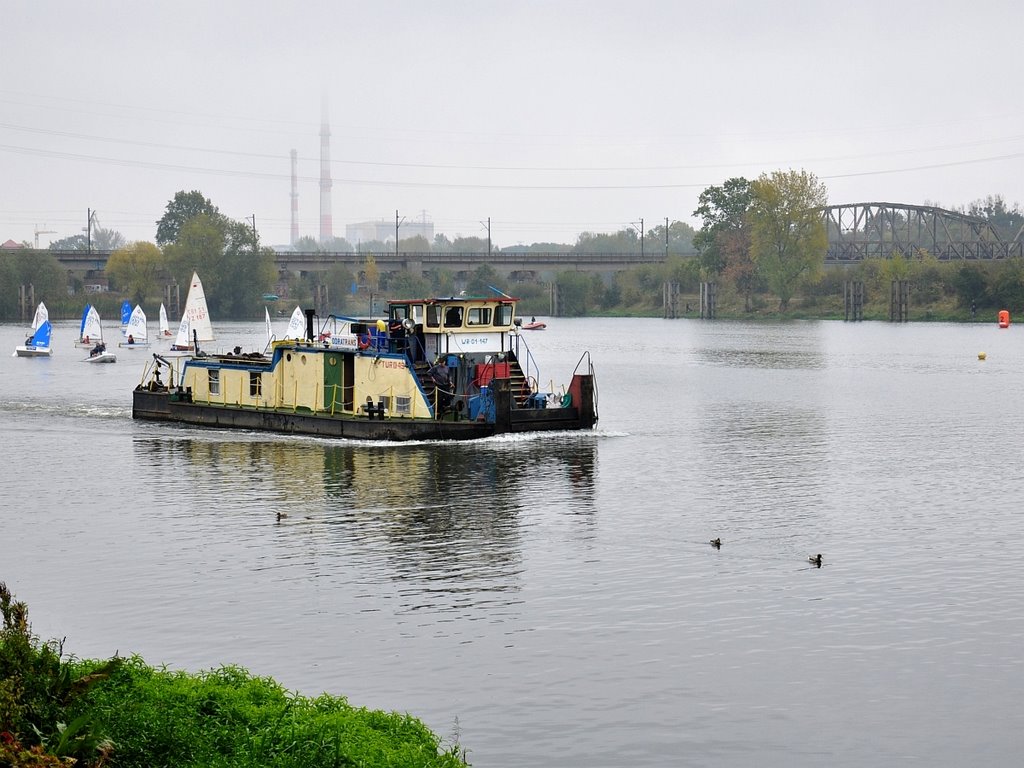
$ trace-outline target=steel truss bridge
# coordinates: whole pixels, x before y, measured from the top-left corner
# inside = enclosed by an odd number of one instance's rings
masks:
[[[825,263],[847,263],[872,258],[888,258],[897,253],[907,257],[916,257],[928,253],[941,260],[1007,259],[1024,255],[1023,226],[1011,240],[1004,240],[986,220],[935,207],[879,202],[827,206],[821,210],[828,232],[828,249]]]

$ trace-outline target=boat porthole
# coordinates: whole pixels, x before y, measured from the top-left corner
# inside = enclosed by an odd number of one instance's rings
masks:
[[[286,360],[289,362],[291,362],[292,358],[292,356],[289,352],[286,356]]]
[[[301,363],[304,365],[307,363],[307,356],[303,354],[300,358]]]
[[[328,358],[329,365],[333,366],[337,366],[337,361],[336,357],[332,356]]]

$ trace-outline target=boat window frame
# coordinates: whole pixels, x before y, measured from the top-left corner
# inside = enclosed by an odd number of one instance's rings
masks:
[[[217,395],[221,394],[220,368],[207,368],[208,378],[207,382],[208,386],[208,391],[210,395]]]
[[[466,313],[466,326],[480,327],[481,326],[491,326],[492,308],[489,306],[481,306],[479,307],[469,307]],[[473,320],[474,315],[478,317],[478,321]]]
[[[437,304],[431,304],[427,306],[426,319],[426,327],[436,328],[441,326],[441,305]]]
[[[249,392],[250,398],[262,398],[262,372],[258,371],[249,371]]]
[[[495,310],[493,325],[500,327],[512,326],[515,312],[515,304],[508,302],[499,302]]]

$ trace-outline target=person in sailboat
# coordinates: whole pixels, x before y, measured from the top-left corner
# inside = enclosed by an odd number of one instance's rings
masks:
[[[135,342],[134,338],[132,334],[129,334],[127,339],[127,343],[130,344],[134,344]]]
[[[90,357],[94,357],[99,355],[105,352],[106,347],[104,343],[100,340],[93,348],[90,352]]]
[[[27,337],[25,342],[25,346],[32,346],[34,336],[32,335],[31,335]]]

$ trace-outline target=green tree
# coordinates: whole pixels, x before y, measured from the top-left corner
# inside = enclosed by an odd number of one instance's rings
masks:
[[[422,235],[417,235],[407,238],[402,238],[399,243],[399,250],[403,252],[420,253],[430,252],[430,242]]]
[[[561,315],[570,317],[587,315],[593,310],[601,306],[605,291],[600,276],[576,271],[563,271],[556,276],[559,298]]]
[[[693,236],[693,244],[700,255],[700,261],[705,277],[712,277],[722,272],[726,265],[726,258],[723,249],[724,240],[719,237],[743,229],[747,226],[747,213],[751,205],[751,183],[743,177],[736,177],[726,180],[721,187],[712,186],[707,188],[700,194],[694,215],[702,218],[702,228]]]
[[[400,270],[389,277],[388,284],[388,290],[393,298],[423,298],[430,295],[430,282],[421,276],[407,270]]]
[[[226,317],[251,317],[257,315],[263,305],[262,295],[275,286],[277,273],[273,249],[259,247],[258,238],[248,223],[228,219],[224,223],[225,244],[220,263],[220,276],[210,301],[210,310]],[[209,289],[206,296],[211,297]]]
[[[817,278],[824,266],[824,256],[827,249],[827,234],[820,209],[827,204],[827,189],[813,174],[805,171],[777,171],[770,174],[763,174],[751,184],[751,206],[748,212],[753,256],[770,289],[779,297],[779,311],[785,311],[793,294],[804,283]]]
[[[468,295],[480,297],[491,297],[496,295],[490,286],[498,287],[499,278],[495,269],[489,264],[482,264],[476,268],[467,283],[466,290]]]
[[[59,302],[67,300],[67,272],[51,253],[26,249],[0,249],[0,318],[10,320],[19,319],[19,286],[34,286],[35,302],[45,301],[53,312]]]
[[[205,215],[211,219],[218,219],[222,217],[216,206],[200,192],[195,190],[190,192],[181,191],[177,192],[172,200],[168,202],[163,216],[157,223],[156,241],[158,245],[163,246],[177,241],[181,230],[189,221],[201,215]]]
[[[152,243],[139,241],[118,249],[111,254],[106,267],[106,273],[120,291],[131,296],[134,303],[141,303],[148,297],[157,293],[159,285],[159,277],[164,267],[164,258],[162,252]]]

